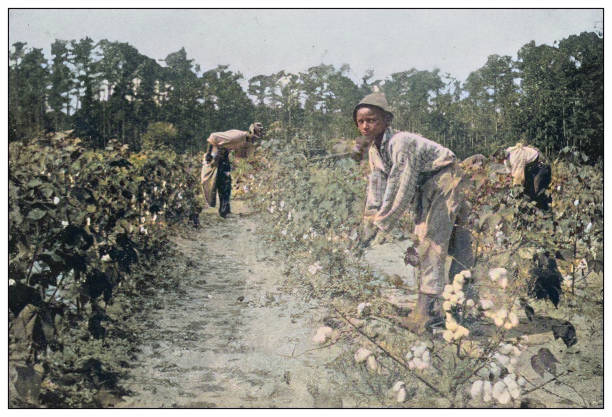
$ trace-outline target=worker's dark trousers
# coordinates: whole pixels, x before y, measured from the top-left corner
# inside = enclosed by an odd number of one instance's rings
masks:
[[[230,211],[231,179],[230,170],[231,172],[231,166],[229,160],[229,153],[226,152],[225,154],[221,155],[218,164],[218,168],[216,184],[219,198],[219,215],[225,218]]]
[[[543,210],[548,210],[550,204],[552,200],[550,196],[547,196],[545,192],[551,184],[551,169],[550,165],[541,162],[537,160],[525,166],[525,181],[524,190],[525,194],[531,198],[531,200],[536,202],[537,207]]]

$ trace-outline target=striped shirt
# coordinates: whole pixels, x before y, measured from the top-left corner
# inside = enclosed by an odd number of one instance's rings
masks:
[[[421,184],[427,176],[457,161],[453,152],[439,144],[414,133],[406,132],[397,132],[387,129],[382,140],[379,151],[374,143],[369,147],[369,161],[370,169],[364,217],[373,221],[375,225],[384,230],[389,230],[407,209],[414,213],[417,202]]]

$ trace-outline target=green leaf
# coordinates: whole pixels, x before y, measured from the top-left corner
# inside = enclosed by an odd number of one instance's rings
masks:
[[[46,211],[38,208],[35,208],[28,213],[27,218],[31,220],[37,221],[42,219],[43,218],[44,218],[47,213]]]

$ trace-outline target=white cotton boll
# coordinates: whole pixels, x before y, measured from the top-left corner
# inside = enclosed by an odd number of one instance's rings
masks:
[[[459,280],[455,279],[453,283],[453,289],[455,292],[459,292],[462,290],[463,286],[463,279]],[[462,277],[461,275],[458,276]]]
[[[483,401],[486,402],[490,402],[492,399],[492,386],[490,381],[487,380],[483,382]]]
[[[508,392],[512,398],[512,399],[516,399],[515,400],[520,398],[520,389],[518,386],[515,388],[508,388]]]
[[[577,200],[579,199],[575,200],[573,204],[577,207],[579,204],[579,200]]]
[[[423,370],[429,367],[429,363],[426,362],[417,358],[415,360],[415,365],[417,369],[422,370]]]
[[[591,222],[589,222],[584,231],[588,234],[592,229],[593,226]]]
[[[491,280],[495,282],[502,278],[506,277],[508,271],[504,268],[494,268],[489,270],[489,276]]]
[[[405,384],[403,381],[398,381],[393,385],[392,390],[393,392],[397,392],[406,385]]]
[[[505,385],[506,385],[511,395],[514,399],[518,398],[519,390],[520,392],[519,387],[516,381],[516,375],[512,373],[509,373],[503,380]],[[517,396],[513,395],[515,392]]]
[[[513,312],[510,312],[508,316],[508,318],[512,326],[516,326],[519,324],[519,320],[517,314]]]
[[[495,317],[494,315],[494,322],[497,327],[502,327],[500,326],[504,325],[504,318],[502,318],[496,315]]]
[[[502,365],[504,365],[508,364],[510,360],[508,356],[500,354],[501,353],[497,353],[492,357],[495,359]]]
[[[449,297],[448,301],[452,304],[457,304],[458,300],[458,298],[457,294],[453,294]]]
[[[317,331],[315,335],[312,339],[314,343],[321,344],[325,343],[328,338],[332,335],[333,331],[329,326],[321,326]]]
[[[460,324],[454,334],[454,337],[457,339],[464,338],[462,337],[467,337],[469,334],[469,330],[461,325]]]
[[[86,219],[86,226],[90,226],[91,224],[91,220],[88,216]]]
[[[407,352],[405,356],[406,361],[408,361],[412,360],[414,356],[412,351],[411,350]]]
[[[485,381],[480,380],[476,380],[472,385],[470,391],[471,398],[475,400],[479,398],[480,398],[481,395],[483,390],[483,382]]]
[[[459,273],[466,279],[472,278],[471,277],[471,271],[469,270],[464,270]]]
[[[373,372],[378,370],[378,363],[374,355],[369,355],[366,361],[367,368],[371,371],[373,371]]]
[[[454,338],[454,332],[450,330],[445,330],[442,335],[445,341],[446,340],[449,344]]]
[[[60,201],[60,198],[56,196],[55,196],[53,200],[53,203],[56,205],[58,205]]]
[[[359,316],[361,317],[369,315],[371,311],[371,303],[360,303],[357,307],[357,311]]]
[[[367,359],[372,353],[371,351],[365,348],[359,348],[356,353],[355,352],[354,358],[357,363],[360,363],[366,361]]]
[[[426,349],[426,345],[421,344],[412,348],[415,357],[421,357],[425,351]]]
[[[405,388],[403,387],[399,389],[397,393],[396,400],[399,403],[404,403],[407,397],[407,392]]]
[[[67,221],[62,221],[61,224],[63,228],[64,226],[64,228],[68,226],[69,224],[69,222]]]
[[[106,254],[102,256],[101,259],[102,262],[111,262],[111,258],[109,254]]]
[[[503,405],[504,405],[510,402],[511,398],[511,396],[508,390],[509,389],[505,389],[496,397],[494,396],[499,403]]]
[[[490,374],[494,376],[495,377],[499,377],[501,374],[501,370],[499,366],[496,363],[492,362],[489,366],[490,370]]]
[[[492,308],[493,308],[494,304],[493,301],[486,299],[481,299],[480,302],[480,304],[483,310],[488,310]]]
[[[504,391],[507,391],[507,388],[503,381],[499,380],[501,381],[498,381],[493,385],[492,390],[493,397],[497,400]]]

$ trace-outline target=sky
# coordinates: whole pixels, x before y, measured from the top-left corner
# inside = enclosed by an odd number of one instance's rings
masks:
[[[150,58],[162,59],[184,46],[189,58],[206,70],[221,64],[228,64],[231,70],[241,72],[246,79],[261,74],[269,74],[283,70],[296,73],[322,63],[335,65],[337,69],[345,63],[351,66],[350,77],[358,81],[368,69],[374,70],[375,78],[383,79],[393,73],[410,69],[427,70],[439,69],[462,81],[473,71],[481,67],[491,54],[516,56],[517,51],[525,44],[533,40],[538,44],[551,44],[570,35],[603,28],[603,11],[599,9],[377,9],[312,9],[308,10],[282,9],[227,10],[211,9],[9,9],[9,46],[18,41],[27,42],[28,46],[40,48],[49,56],[50,45],[55,39],[78,40],[88,36],[95,41],[103,39],[128,43]]]

